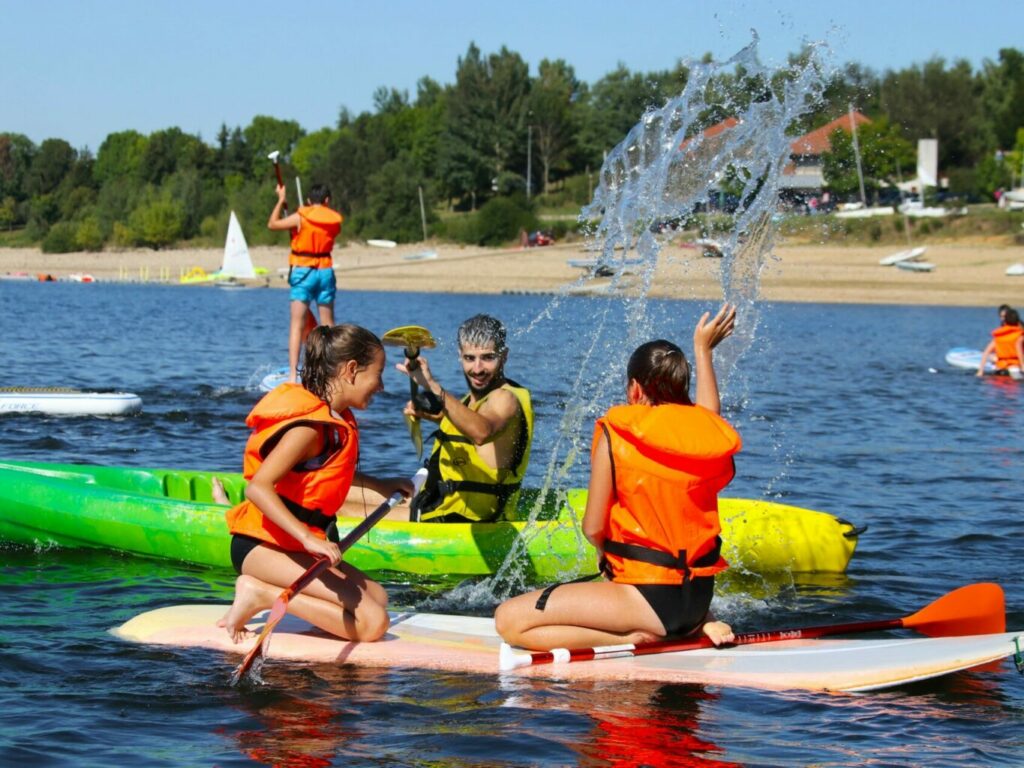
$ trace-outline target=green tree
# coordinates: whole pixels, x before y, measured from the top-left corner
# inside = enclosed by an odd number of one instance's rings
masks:
[[[983,113],[990,123],[995,143],[995,148],[1008,149],[1014,145],[1017,129],[1024,126],[1024,53],[1014,48],[1006,48],[999,51],[998,62],[984,61],[981,77],[982,83],[981,102],[983,106]]]
[[[423,187],[426,198],[425,207],[428,228],[436,219],[429,198],[429,187],[426,178],[422,176],[412,155],[405,151],[397,158],[385,164],[369,178],[367,186],[367,204],[359,222],[359,233],[364,236],[393,239],[403,242],[415,242],[422,240],[423,232],[419,201],[419,188]]]
[[[169,176],[179,170],[196,169],[201,171],[210,166],[214,159],[213,151],[197,137],[183,132],[180,128],[174,127],[154,132],[149,137],[139,168],[140,180],[158,186]]]
[[[298,140],[291,154],[291,161],[300,177],[310,179],[320,169],[326,166],[328,159],[331,145],[336,141],[339,135],[338,130],[325,127],[313,133],[307,134]]]
[[[471,44],[465,56],[459,59],[456,74],[456,81],[448,97],[446,131],[441,139],[439,167],[443,183],[449,195],[488,195],[493,179],[506,170],[525,171],[525,119],[530,83],[528,67],[519,55],[504,47],[497,53],[484,58],[476,46]]]
[[[539,65],[538,74],[531,87],[529,101],[531,131],[542,171],[542,192],[548,193],[553,171],[567,171],[575,142],[576,126],[573,105],[580,93],[580,85],[571,66],[561,59],[554,61],[543,59]]]
[[[279,151],[283,157],[290,155],[295,145],[304,134],[300,124],[293,120],[283,120],[261,115],[253,118],[252,122],[243,131],[246,146],[250,159],[250,167],[249,172],[252,178],[266,178],[272,167],[267,157],[272,151]]]
[[[948,70],[942,58],[934,58],[922,65],[916,65],[898,72],[888,71],[881,80],[880,102],[891,123],[899,127],[903,136],[915,144],[921,138],[938,138],[939,168],[974,165],[982,157],[993,141],[982,115],[981,88],[967,61],[959,60]]]
[[[134,210],[129,218],[129,226],[140,244],[145,245],[157,250],[178,240],[182,234],[185,213],[182,204],[173,200],[153,199]]]
[[[916,147],[902,137],[899,131],[884,119],[858,126],[858,140],[866,192],[876,192],[883,184],[894,184],[901,175],[905,176],[916,164]],[[838,129],[830,135],[831,150],[822,155],[824,176],[829,189],[841,197],[859,194],[859,183],[852,134],[842,129]]]
[[[109,134],[99,148],[93,168],[93,175],[97,183],[102,185],[118,178],[135,177],[139,174],[139,168],[145,155],[148,142],[146,137],[133,129]]]
[[[39,150],[35,155],[29,168],[26,180],[26,191],[32,196],[46,195],[54,192],[74,166],[78,155],[68,142],[61,139],[47,139],[40,145]]]
[[[10,133],[0,133],[0,197],[12,197],[17,201],[26,200],[29,195],[25,182],[37,150],[33,142],[22,134]]]

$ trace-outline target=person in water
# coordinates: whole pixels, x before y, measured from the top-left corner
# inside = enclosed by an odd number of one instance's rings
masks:
[[[427,522],[476,522],[494,520],[515,511],[522,480],[528,465],[533,432],[533,412],[529,390],[505,376],[505,367],[508,357],[505,328],[499,320],[486,314],[479,314],[466,320],[458,330],[459,353],[463,372],[469,391],[461,398],[451,395],[435,378],[425,357],[418,357],[418,364],[410,373],[408,360],[396,367],[411,377],[424,390],[415,403],[411,401],[405,407],[405,414],[439,423],[432,450],[427,462],[428,476],[421,491],[411,502],[411,518]]]
[[[606,580],[563,584],[514,597],[499,606],[495,615],[497,632],[509,643],[531,649],[579,648],[621,643],[636,643],[703,631],[716,645],[733,640],[732,628],[710,616],[715,574],[728,567],[720,552],[717,495],[735,476],[733,456],[742,448],[739,435],[720,415],[720,401],[711,351],[734,331],[735,308],[725,304],[713,319],[706,312],[695,325],[694,344],[697,371],[696,404],[689,397],[690,366],[679,347],[665,339],[644,343],[633,352],[627,367],[626,404],[613,406],[596,423],[592,445],[591,473],[582,531],[595,548]]]
[[[1001,326],[992,331],[992,340],[983,351],[981,360],[976,376],[984,376],[987,360],[993,358],[997,374],[1008,375],[1019,379],[1024,368],[1024,332],[1018,312],[1004,304],[1000,309]]]
[[[244,454],[245,500],[225,512],[231,539],[231,558],[238,576],[233,604],[220,623],[237,643],[246,636],[245,625],[257,612],[269,608],[277,597],[321,556],[329,557],[333,567],[290,601],[288,610],[328,633],[351,640],[368,641],[378,640],[389,627],[385,589],[342,560],[338,545],[326,536],[335,514],[353,486],[365,487],[386,497],[398,491],[410,496],[413,489],[410,479],[372,476],[358,472],[359,430],[351,409],[365,409],[382,387],[385,353],[379,337],[359,326],[346,324],[314,328],[307,338],[302,384],[284,383],[263,397],[245,420],[251,431]]]
[[[278,200],[269,217],[268,228],[275,231],[291,231],[291,245],[288,280],[290,288],[289,368],[289,382],[296,382],[299,356],[308,312],[312,303],[316,303],[321,325],[333,325],[336,278],[333,269],[332,252],[335,240],[340,233],[343,217],[329,207],[331,193],[325,185],[315,184],[311,189],[305,206],[300,206],[296,212],[282,218],[281,212],[286,200],[286,192],[283,184],[276,187]]]

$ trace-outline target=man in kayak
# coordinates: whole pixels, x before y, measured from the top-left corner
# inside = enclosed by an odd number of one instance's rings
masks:
[[[508,358],[505,328],[499,320],[485,313],[467,319],[458,330],[460,360],[469,391],[461,399],[449,393],[435,378],[426,359],[420,355],[417,367],[410,373],[407,361],[396,368],[414,379],[422,390],[417,399],[406,404],[405,415],[429,420],[438,424],[432,451],[427,461],[428,477],[421,492],[411,501],[411,519],[434,522],[477,522],[494,520],[515,511],[522,479],[528,466],[533,430],[533,412],[529,390],[506,377],[504,368]]]
[[[316,303],[321,325],[333,325],[336,281],[333,269],[332,252],[335,239],[340,234],[343,217],[329,207],[331,193],[325,185],[317,184],[312,187],[305,206],[301,207],[295,212],[281,219],[281,212],[286,200],[285,186],[279,184],[276,188],[278,199],[268,221],[268,228],[275,231],[291,231],[291,252],[289,257],[290,315],[289,344],[289,382],[296,382],[298,362],[307,312],[311,303]]]
[[[1024,368],[1024,327],[1021,326],[1019,314],[1016,310],[1004,305],[1000,310],[1001,326],[992,331],[993,338],[983,352],[976,376],[984,376],[986,363],[990,357],[995,359],[996,373],[1020,379]]]
[[[733,640],[732,629],[709,614],[716,575],[729,566],[722,557],[717,494],[735,477],[734,456],[741,448],[741,437],[720,415],[720,400],[712,357],[713,349],[733,332],[736,308],[725,304],[713,319],[705,312],[693,331],[697,381],[695,401],[689,395],[691,366],[678,346],[667,340],[650,341],[634,350],[627,367],[626,404],[613,406],[595,424],[586,510],[581,530],[598,552],[600,567],[608,580],[568,583],[513,597],[500,605],[495,614],[495,628],[507,643],[537,650],[575,648],[654,641],[669,636],[703,632],[716,645]]]

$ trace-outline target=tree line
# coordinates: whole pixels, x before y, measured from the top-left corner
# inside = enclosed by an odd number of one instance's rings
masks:
[[[632,72],[622,64],[591,85],[581,81],[567,61],[544,59],[534,75],[519,54],[506,48],[486,55],[472,43],[456,65],[454,82],[445,86],[425,76],[413,94],[382,86],[374,93],[374,110],[355,115],[342,108],[336,125],[308,132],[295,121],[259,115],[245,128],[223,125],[212,144],[174,127],[144,135],[132,129],[109,134],[94,154],[55,137],[36,145],[24,135],[0,132],[0,229],[17,230],[18,243],[41,243],[48,252],[143,245],[158,248],[183,240],[220,241],[226,232],[228,210],[236,210],[252,243],[280,242],[262,226],[273,203],[271,151],[281,150],[286,180],[298,176],[306,186],[321,182],[331,188],[333,205],[346,215],[345,236],[413,241],[422,238],[421,193],[430,236],[486,244],[500,241],[536,224],[536,208],[573,210],[588,202],[605,153],[617,144],[645,111],[682,92],[690,73],[683,63],[665,71]],[[795,137],[845,114],[851,104],[874,121],[859,132],[863,164],[870,188],[913,172],[917,138],[938,138],[940,166],[952,192],[968,196],[988,195],[997,188],[1020,185],[1024,134],[1024,53],[1011,47],[975,70],[967,61],[933,60],[880,74],[854,62],[830,74],[812,109],[790,130]],[[725,118],[771,84],[740,72],[720,77],[721,100],[702,116],[701,128]],[[837,132],[825,164],[826,182],[837,195],[851,194],[857,185],[849,137]]]

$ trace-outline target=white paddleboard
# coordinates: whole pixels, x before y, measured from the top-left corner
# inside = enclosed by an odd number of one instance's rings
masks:
[[[920,258],[926,252],[926,247],[922,246],[907,250],[900,251],[889,256],[882,258],[879,262],[880,265],[887,266],[897,265],[898,263],[908,261],[914,261]]]
[[[533,676],[550,679],[633,680],[739,686],[779,690],[788,689],[858,691],[896,686],[986,664],[1014,654],[1014,639],[1024,637],[1018,632],[950,638],[903,638],[876,640],[798,640],[573,663],[524,667],[501,674]],[[319,663],[350,664],[372,667],[406,667],[498,675],[500,639],[494,629],[493,619],[422,613],[392,613],[392,626],[384,639],[375,643],[354,643],[324,634],[293,616],[286,616],[270,637],[267,658]],[[179,605],[148,611],[111,630],[113,634],[127,641],[168,646],[208,648],[240,655],[249,652],[256,635],[236,645],[215,622],[224,615],[227,605]],[[262,626],[258,617],[248,627],[257,634]]]
[[[920,261],[901,260],[894,263],[894,266],[899,269],[907,271],[926,272],[930,272],[934,270],[935,266],[933,263]]]
[[[289,366],[282,366],[271,371],[262,378],[260,384],[260,389],[265,392],[271,391],[281,384],[288,381],[289,373]]]
[[[395,241],[382,239],[371,239],[366,241],[368,245],[376,247],[388,248],[392,248],[396,247],[397,243]]]
[[[976,371],[981,363],[982,351],[977,349],[962,347],[954,347],[947,351],[945,357],[945,361],[952,366],[958,368]],[[986,363],[985,370],[986,373],[994,373],[996,369],[993,363],[990,361]]]
[[[1015,263],[1006,268],[1005,273],[1008,276],[1024,276],[1024,263]]]
[[[81,391],[75,389],[53,388],[11,387],[0,389],[0,413],[34,413],[63,416],[114,416],[130,414],[140,411],[142,407],[142,399],[134,393],[117,392],[107,393]]]

